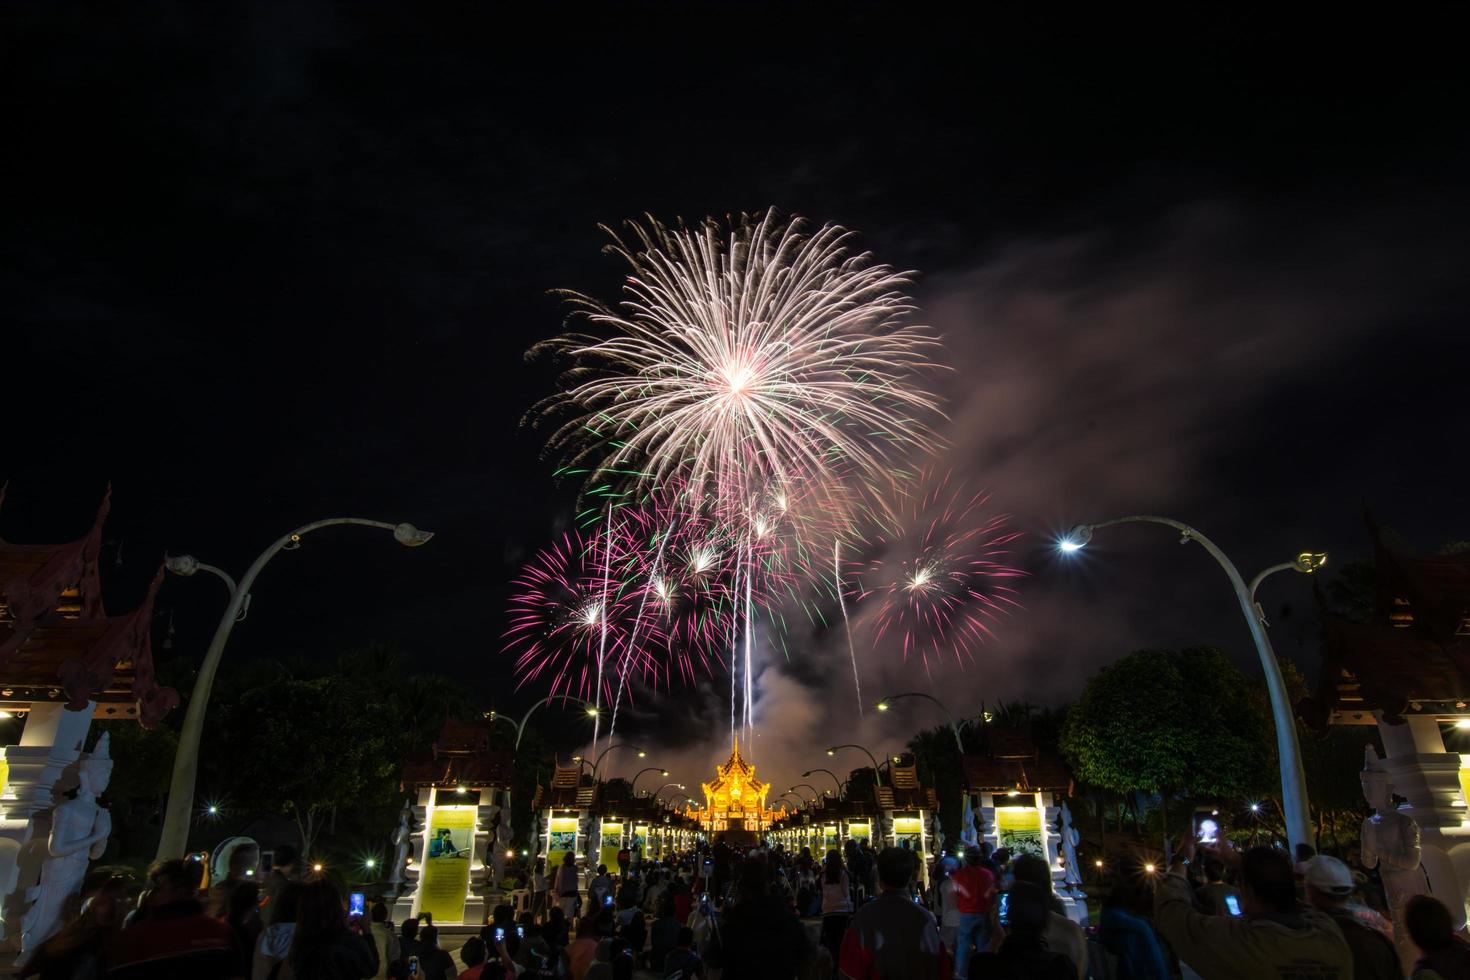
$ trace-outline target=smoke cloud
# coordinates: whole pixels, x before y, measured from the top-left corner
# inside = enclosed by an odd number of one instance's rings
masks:
[[[1246,667],[1252,655],[1232,592],[1209,556],[1157,527],[1110,528],[1082,553],[1064,560],[1053,551],[1052,538],[1075,523],[1134,513],[1162,513],[1195,524],[1234,556],[1246,576],[1309,545],[1354,534],[1364,465],[1375,450],[1350,406],[1331,394],[1332,379],[1377,356],[1387,333],[1399,344],[1428,340],[1440,331],[1433,317],[1454,280],[1457,257],[1435,243],[1451,240],[1453,217],[1402,211],[1326,217],[1215,203],[1180,211],[1149,228],[1014,244],[971,269],[930,276],[919,291],[920,305],[947,342],[954,370],[943,378],[951,407],[945,465],[1027,533],[1015,557],[1031,576],[1017,583],[1025,607],[1009,616],[973,663],[935,662],[931,675],[887,644],[875,648],[861,608],[853,614],[865,701],[908,689],[936,694],[959,716],[975,716],[984,703],[1020,699],[1056,704],[1072,698],[1097,668],[1134,648],[1207,643],[1222,646]],[[860,720],[841,629],[787,637],[790,658],[761,636],[753,760],[775,796],[815,765],[845,773],[867,761],[860,753],[824,754],[832,742],[860,742],[877,754],[897,750],[916,728],[943,723],[934,705],[915,699],[881,715],[868,708]],[[717,679],[695,691],[646,698],[625,723],[692,794],[729,752],[728,680]],[[1266,590],[1308,603],[1305,583],[1282,580]]]

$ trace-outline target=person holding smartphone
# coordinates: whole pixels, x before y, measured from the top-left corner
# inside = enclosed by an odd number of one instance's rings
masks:
[[[458,975],[453,960],[449,953],[438,946],[438,928],[430,923],[419,931],[419,980],[453,980]]]

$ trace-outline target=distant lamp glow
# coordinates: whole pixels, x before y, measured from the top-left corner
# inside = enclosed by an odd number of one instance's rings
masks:
[[[1079,524],[1069,531],[1057,541],[1057,548],[1064,553],[1075,553],[1084,547],[1090,542],[1093,532],[1091,525]]]
[[[14,717],[14,715],[11,711],[5,710],[0,710],[0,719],[10,719]]]
[[[210,816],[218,815],[219,811],[218,805],[212,804],[207,807],[207,811]]]
[[[1260,810],[1260,804],[1256,803],[1250,804],[1250,809],[1252,813],[1258,813]]]
[[[586,714],[591,717],[597,717],[599,714],[599,709],[594,706],[588,706],[586,709]]]
[[[835,756],[835,749],[830,748],[825,751],[828,756]]]
[[[890,703],[885,700],[881,701],[878,701],[875,706],[878,711],[887,711],[890,707]]]
[[[1145,863],[1144,868],[1145,872],[1149,874],[1154,874],[1156,870],[1155,864],[1151,863]]]
[[[661,776],[666,777],[670,774],[668,770],[661,770],[660,772]]]
[[[514,850],[507,850],[505,857],[509,859],[514,858],[515,854]]]
[[[646,752],[641,750],[637,754],[638,758],[646,758]]]
[[[460,785],[462,786],[457,786],[455,792],[459,795],[464,795],[468,793],[467,787]]]
[[[321,873],[324,869],[324,865],[320,863],[316,863],[312,865],[314,873],[315,872]]]
[[[367,858],[364,862],[364,867],[370,870],[374,869],[376,865],[376,860],[373,858]]]
[[[1459,730],[1470,730],[1470,719],[1460,719],[1455,722],[1455,728]]]
[[[1104,867],[1104,860],[1099,859],[1095,861],[1095,866],[1100,869]]]

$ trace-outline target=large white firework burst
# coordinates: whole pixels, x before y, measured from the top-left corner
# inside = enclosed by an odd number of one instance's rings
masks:
[[[636,494],[659,488],[707,501],[727,520],[748,509],[754,497],[770,486],[804,484],[808,494],[847,483],[887,484],[898,459],[933,445],[931,422],[940,412],[939,402],[926,383],[938,342],[928,328],[908,323],[915,309],[904,291],[911,277],[847,249],[850,233],[832,224],[808,234],[799,218],[784,222],[769,211],[759,219],[743,216],[726,226],[710,219],[693,228],[630,222],[631,245],[612,231],[610,249],[630,265],[621,301],[613,308],[582,294],[568,293],[574,319],[587,326],[532,348],[554,351],[569,361],[559,393],[537,405],[534,416],[560,416],[547,448],[592,486],[618,487]]]

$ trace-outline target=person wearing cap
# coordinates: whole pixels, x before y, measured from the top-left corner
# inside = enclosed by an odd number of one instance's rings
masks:
[[[1340,929],[1352,954],[1354,980],[1399,980],[1402,972],[1396,948],[1390,938],[1365,920],[1364,912],[1380,921],[1382,917],[1350,900],[1356,883],[1350,870],[1340,859],[1326,855],[1316,855],[1305,861],[1304,877],[1307,904],[1326,913]]]
[[[1253,848],[1239,856],[1242,917],[1205,914],[1197,910],[1186,872],[1196,850],[1196,841],[1186,837],[1154,891],[1155,927],[1183,963],[1210,980],[1280,980],[1309,977],[1313,980],[1354,980],[1353,956],[1341,931],[1327,913],[1298,902],[1293,864],[1285,853],[1268,847]],[[1217,852],[1227,863],[1235,859],[1235,851],[1224,847]]]

